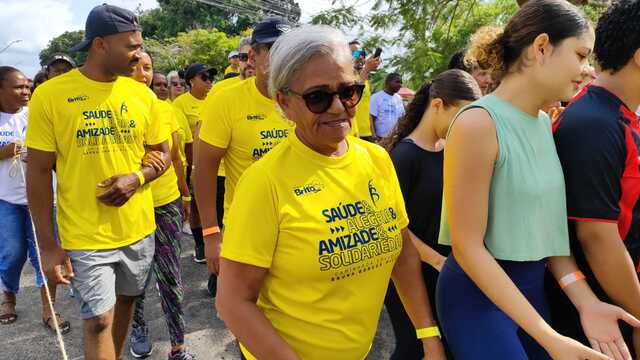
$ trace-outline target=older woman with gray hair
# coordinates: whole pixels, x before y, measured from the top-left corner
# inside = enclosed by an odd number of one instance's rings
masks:
[[[228,327],[239,340],[243,354],[248,359],[329,359],[360,360],[365,358],[373,341],[389,278],[392,278],[430,359],[445,359],[420,272],[420,259],[408,236],[408,220],[397,178],[389,155],[379,146],[348,136],[352,120],[364,86],[354,82],[350,54],[346,39],[339,31],[326,26],[305,26],[282,35],[271,48],[269,90],[287,118],[296,124],[294,133],[246,171],[240,179],[226,225],[221,257],[217,309]]]

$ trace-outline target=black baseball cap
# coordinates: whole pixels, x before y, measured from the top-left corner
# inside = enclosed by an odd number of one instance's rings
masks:
[[[213,68],[211,68],[203,64],[195,63],[197,64],[191,64],[186,70],[184,74],[184,78],[187,83],[198,75],[204,72],[207,72],[212,79],[216,74],[217,76],[217,70]]]
[[[138,21],[138,17],[131,11],[115,6],[106,4],[102,4],[93,8],[87,18],[85,26],[85,37],[83,41],[79,43],[69,50],[70,52],[81,51],[88,51],[94,38],[101,37],[126,32],[137,31],[141,31],[142,29]]]
[[[55,63],[55,62],[62,61],[69,63],[72,67],[77,67],[76,63],[71,57],[66,54],[62,53],[56,53],[51,58],[50,57],[46,63],[46,67],[48,67]]]
[[[251,44],[273,44],[279,36],[291,30],[292,28],[291,24],[283,17],[271,16],[273,17],[268,17],[263,20],[254,27],[251,38]]]

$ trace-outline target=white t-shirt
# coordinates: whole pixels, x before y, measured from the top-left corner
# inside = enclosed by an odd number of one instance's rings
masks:
[[[370,102],[370,114],[376,118],[374,124],[376,136],[381,138],[389,135],[395,126],[399,118],[405,114],[404,104],[401,97],[398,94],[390,95],[384,91],[379,91],[372,95]]]
[[[27,205],[26,186],[22,176],[20,167],[24,172],[26,177],[26,164],[20,160],[14,163],[13,156],[9,158],[0,160],[0,199],[14,204]],[[0,148],[8,144],[18,141],[24,143],[28,118],[28,107],[23,107],[19,112],[12,114],[0,112]]]

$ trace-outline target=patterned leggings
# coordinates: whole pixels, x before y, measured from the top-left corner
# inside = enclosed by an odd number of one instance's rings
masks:
[[[182,307],[184,292],[181,274],[180,258],[181,254],[180,234],[182,225],[181,201],[177,200],[161,207],[156,207],[154,211],[157,228],[155,234],[155,254],[152,269],[156,279],[161,301],[161,305],[169,332],[172,346],[183,344],[185,331],[184,314]],[[137,299],[134,314],[133,327],[147,326],[144,317],[144,294]]]

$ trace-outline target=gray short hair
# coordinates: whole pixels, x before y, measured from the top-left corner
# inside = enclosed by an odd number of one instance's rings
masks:
[[[271,48],[269,63],[269,95],[274,98],[277,91],[281,91],[288,87],[292,77],[313,57],[317,55],[327,55],[337,58],[344,57],[344,60],[350,61],[351,56],[347,41],[342,32],[334,28],[323,25],[305,25],[282,35],[278,39]]]
[[[174,70],[171,70],[166,76],[169,83],[173,77],[177,77],[179,80],[179,75],[178,71]]]
[[[238,48],[237,50],[240,51],[242,47],[246,46],[250,46],[251,44],[251,37],[245,37],[241,39],[239,43]]]

